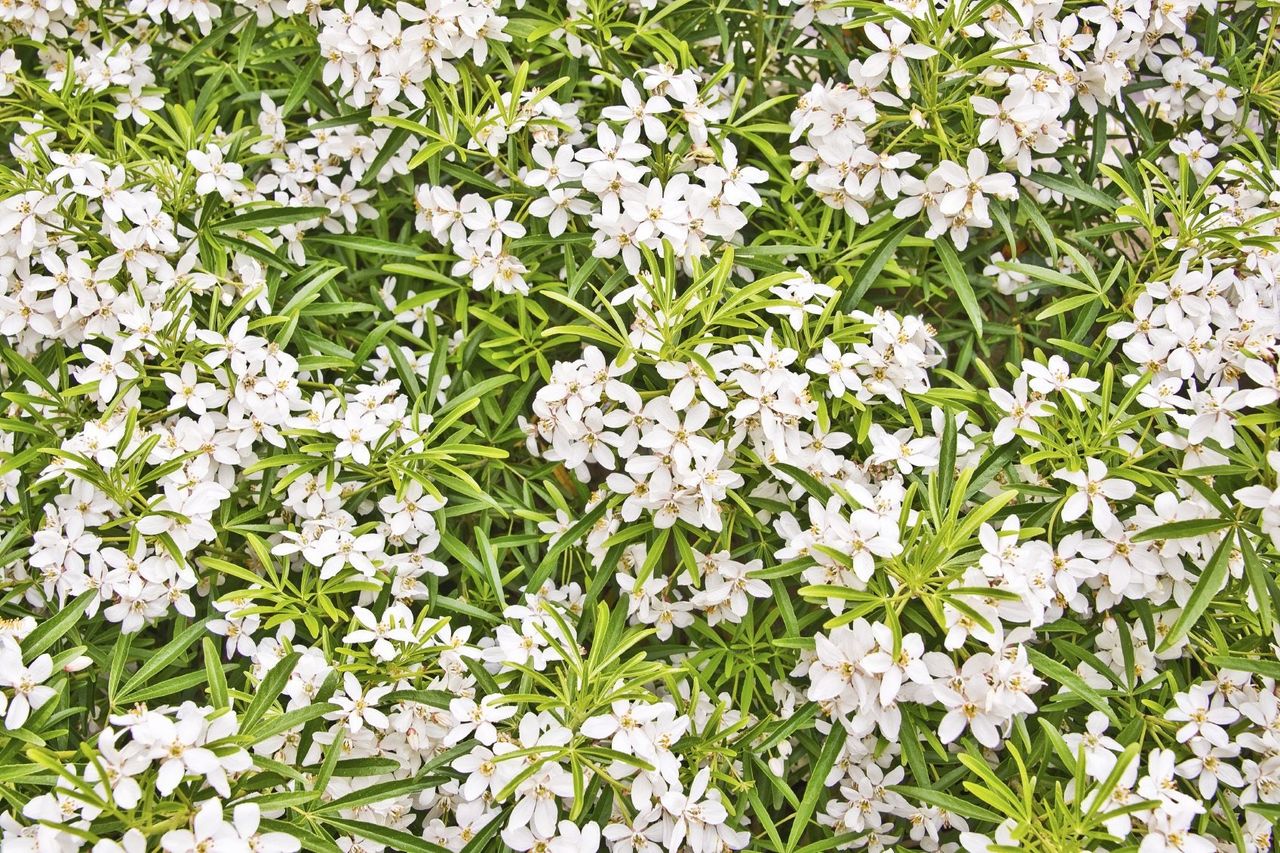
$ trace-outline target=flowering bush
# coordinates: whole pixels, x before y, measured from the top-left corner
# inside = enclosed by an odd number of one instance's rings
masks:
[[[6,851],[343,851],[787,851],[1269,851],[1280,810],[1280,244],[1280,45],[1272,5],[1238,0],[782,0],[772,3],[443,0],[11,0],[0,6],[0,397],[0,846]]]

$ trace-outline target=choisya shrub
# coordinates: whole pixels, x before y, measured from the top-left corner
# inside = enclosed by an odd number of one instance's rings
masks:
[[[755,3],[484,0],[12,0],[0,6],[0,489],[0,846],[6,851],[695,851],[1268,851],[1280,812],[1278,294],[1280,47],[1271,4],[1221,0],[918,0]]]

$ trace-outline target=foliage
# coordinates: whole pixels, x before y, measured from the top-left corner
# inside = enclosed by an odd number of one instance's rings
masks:
[[[16,0],[1,7],[0,308],[0,844],[5,850],[184,851],[818,851],[835,849],[1265,851],[1280,809],[1280,449],[1277,31],[1271,4],[1190,0],[658,2],[179,0]]]

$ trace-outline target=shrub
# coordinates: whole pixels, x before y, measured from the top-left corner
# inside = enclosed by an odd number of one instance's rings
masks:
[[[374,0],[14,0],[0,7],[0,109],[9,145],[0,159],[0,616],[0,845],[7,851],[727,851],[1266,851],[1280,810],[1280,487],[1277,117],[1280,63],[1272,5],[1211,0],[806,2]]]

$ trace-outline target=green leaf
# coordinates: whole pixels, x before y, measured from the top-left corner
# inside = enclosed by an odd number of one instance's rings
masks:
[[[1260,560],[1254,546],[1245,530],[1239,529],[1237,534],[1247,580],[1255,598],[1256,610],[1263,633],[1271,636],[1275,621],[1274,604],[1271,592],[1271,576]]]
[[[1280,804],[1254,803],[1243,805],[1246,811],[1253,812],[1263,816],[1267,819],[1280,824]]]
[[[605,513],[608,507],[607,502],[602,500],[598,505],[563,532],[547,550],[532,578],[528,590],[534,591],[541,586],[542,580],[549,576],[559,557],[562,553],[575,545]]]
[[[441,776],[421,776],[408,779],[383,782],[360,788],[321,806],[315,812],[322,815],[339,812],[345,809],[352,809],[362,806],[394,799],[416,793],[441,783]]]
[[[1215,519],[1195,519],[1165,523],[1139,532],[1132,537],[1132,542],[1142,542],[1160,540],[1172,540],[1197,537],[1218,531],[1230,526],[1234,523],[1231,519],[1213,518]]]
[[[1157,648],[1157,652],[1164,652],[1184,638],[1208,608],[1213,599],[1222,588],[1227,578],[1232,537],[1226,537],[1213,554],[1200,576],[1187,602],[1163,640]]]
[[[414,246],[400,244],[361,235],[349,234],[336,235],[330,234],[307,235],[304,242],[350,249],[362,253],[415,259],[423,254],[423,250]]]
[[[284,689],[301,656],[299,652],[294,651],[280,659],[265,675],[254,694],[253,699],[240,717],[240,731],[251,733]]]
[[[771,467],[775,468],[793,479],[803,487],[813,497],[824,503],[830,499],[833,491],[827,486],[819,481],[808,472],[795,466],[782,463],[773,463]]]
[[[1001,815],[965,799],[939,791],[912,786],[894,785],[890,789],[911,800],[916,800],[962,816],[969,819],[985,821],[995,825],[1001,823],[1004,819]]]
[[[1060,662],[1049,658],[1039,651],[1028,647],[1027,651],[1028,659],[1034,669],[1046,675],[1063,686],[1097,710],[1103,712],[1114,724],[1120,722],[1108,701],[1100,693]]]
[[[280,820],[268,818],[262,818],[261,825],[264,831],[280,832],[297,839],[303,844],[301,849],[311,853],[343,853],[343,850],[328,837]]]
[[[405,853],[449,853],[446,849],[411,833],[368,822],[330,817],[323,817],[323,822],[355,836],[388,845],[391,849]]]
[[[788,839],[787,849],[792,852],[796,850],[822,797],[826,791],[826,779],[844,745],[847,736],[843,727],[838,723],[833,725],[816,760],[808,771],[808,781],[799,807],[796,811]]]
[[[1116,200],[1100,190],[1086,184],[1077,176],[1071,175],[1036,172],[1029,176],[1030,180],[1070,198],[1085,202],[1108,211],[1113,211],[1119,206]]]
[[[940,258],[949,282],[974,328],[976,334],[981,337],[983,329],[983,317],[976,294],[955,250],[947,239],[938,239],[934,244]]]
[[[29,663],[54,644],[73,627],[77,624],[90,603],[98,597],[98,590],[92,589],[79,595],[51,617],[38,623],[36,628],[31,631],[22,643],[24,661]]]
[[[259,743],[271,737],[323,716],[339,709],[339,705],[325,702],[314,704],[278,715],[266,717],[252,734],[255,743]]]
[[[236,231],[244,231],[274,227],[322,218],[330,215],[327,207],[298,207],[272,206],[258,209],[226,218],[210,226],[215,232]]]
[[[1280,680],[1280,660],[1272,659],[1251,659],[1234,656],[1218,655],[1211,655],[1206,659],[1212,664],[1222,668],[1254,673],[1266,677]]]
[[[146,659],[113,700],[115,706],[128,704],[134,694],[147,683],[150,678],[160,672],[172,663],[207,632],[207,620],[202,620],[189,626],[163,647],[155,652]]]
[[[901,242],[915,224],[913,220],[908,219],[900,223],[884,236],[876,247],[863,262],[848,287],[844,289],[840,304],[840,310],[847,313],[858,308],[860,302],[896,251]]]
[[[310,87],[317,77],[324,62],[323,52],[317,52],[291,85],[285,100],[281,106],[280,113],[282,117],[286,117],[292,113],[294,109],[302,103]]]
[[[230,708],[229,692],[226,678],[217,644],[213,638],[205,636],[202,641],[202,646],[204,657],[204,665],[208,695],[212,706],[216,709]]]
[[[229,17],[206,36],[196,43],[178,60],[170,64],[165,70],[167,79],[173,80],[179,76],[205,53],[217,45],[232,31],[236,29],[249,19],[251,12],[247,12],[241,15]]]
[[[1098,296],[1093,293],[1084,293],[1057,300],[1041,311],[1034,317],[1038,321],[1042,321],[1076,309],[1097,300]]]

